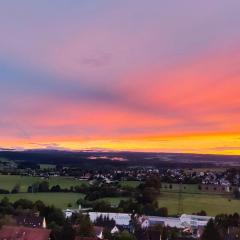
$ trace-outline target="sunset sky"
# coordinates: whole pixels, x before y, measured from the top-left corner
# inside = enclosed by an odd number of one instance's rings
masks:
[[[170,1],[156,0],[81,0],[77,1],[65,0],[43,0],[39,1],[25,0],[4,0],[0,4],[0,148],[17,148],[100,149],[208,153],[231,154],[240,154],[240,0],[210,0],[174,0]]]

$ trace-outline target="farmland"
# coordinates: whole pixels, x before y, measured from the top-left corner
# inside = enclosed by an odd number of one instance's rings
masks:
[[[190,214],[198,212],[204,210],[210,215],[214,216],[222,212],[225,213],[233,213],[240,209],[240,201],[238,200],[230,199],[224,196],[218,195],[194,194],[187,194],[183,193],[182,196],[183,212]],[[22,198],[27,199],[33,201],[42,200],[45,204],[50,205],[54,204],[57,208],[66,209],[70,203],[74,207],[76,207],[76,201],[81,198],[85,198],[83,194],[75,193],[20,193],[18,194],[12,194],[0,195],[0,200],[4,197],[8,197],[10,201],[15,201]],[[159,207],[167,207],[170,215],[177,215],[178,211],[178,193],[167,193],[165,192],[160,195],[158,199]],[[114,205],[118,205],[121,200],[127,200],[127,198],[104,198],[100,200],[104,200]]]
[[[135,188],[139,186],[140,182],[138,181],[121,181],[120,184],[122,187],[130,187]]]
[[[6,197],[12,202],[14,202],[20,199],[25,199],[30,200],[34,202],[38,200],[44,201],[43,202],[47,205],[53,205],[59,208],[64,209],[68,208],[68,205],[71,204],[73,208],[74,207],[78,207],[76,205],[76,201],[81,198],[84,198],[84,195],[79,193],[21,193],[17,194],[2,194],[0,195],[0,199]]]
[[[191,194],[183,193],[182,196],[182,200],[183,212],[186,213],[190,214],[198,212],[202,210],[206,211],[208,215],[210,215],[214,216],[220,213],[229,213],[227,214],[233,213],[240,210],[240,200],[231,199],[231,198],[223,195],[219,195],[199,194]],[[174,215],[178,213],[178,209],[179,197],[178,193],[168,193],[164,192],[166,193],[161,193],[161,194],[158,199],[159,207],[167,207],[170,215]]]
[[[34,183],[39,182],[44,180],[39,177],[21,176],[17,175],[11,176],[13,175],[0,175],[0,187],[1,189],[5,189],[11,191],[16,184],[20,185],[20,192],[27,192],[28,186],[29,186]],[[84,181],[80,181],[73,178],[63,177],[52,177],[48,180],[45,180],[49,182],[50,187],[58,184],[62,187],[60,188],[69,188],[72,186],[77,186],[83,184],[88,184],[88,182]]]
[[[204,210],[210,215],[215,215],[221,213],[234,213],[240,209],[240,200],[232,199],[232,195],[227,193],[223,194],[217,193],[206,193],[200,191],[197,184],[182,184],[181,187],[182,191],[181,196],[182,207],[184,213],[195,213]],[[20,186],[20,193],[16,194],[1,194],[0,199],[7,196],[12,202],[22,198],[27,199],[32,201],[41,200],[47,205],[51,205],[53,204],[62,209],[67,208],[69,204],[76,208],[76,201],[80,198],[84,198],[84,194],[70,192],[66,193],[63,192],[59,193],[46,192],[48,193],[27,193],[28,186],[36,182],[44,181],[39,177],[16,176],[6,175],[0,175],[0,188],[10,190],[18,183]],[[159,207],[167,207],[170,215],[177,215],[179,208],[179,195],[180,185],[176,184],[170,184],[162,183],[161,192],[158,198]],[[83,184],[90,184],[86,181],[80,181],[76,179],[67,177],[52,177],[48,180],[50,187],[59,184],[63,188],[70,188],[71,186],[75,186]],[[109,197],[98,199],[108,202],[113,205],[118,205],[120,201],[130,199],[127,197]],[[119,186],[136,188],[141,183],[137,181],[121,181]]]

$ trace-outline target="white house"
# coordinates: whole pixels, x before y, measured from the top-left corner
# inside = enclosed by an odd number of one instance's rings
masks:
[[[113,226],[115,227],[111,230],[111,234],[116,234],[120,232],[120,231],[117,226]]]
[[[71,218],[73,214],[75,211],[70,209],[67,209],[63,211],[65,218]]]
[[[146,229],[150,226],[150,222],[149,218],[145,216],[142,216],[138,218],[138,220],[140,224],[142,229]]]

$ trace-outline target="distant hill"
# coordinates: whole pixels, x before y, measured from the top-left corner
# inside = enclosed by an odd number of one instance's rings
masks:
[[[30,162],[36,164],[57,164],[70,166],[93,167],[95,168],[116,166],[123,167],[131,167],[142,166],[146,167],[150,166],[161,167],[187,168],[196,167],[233,167],[240,166],[240,156],[209,155],[203,154],[193,154],[171,153],[160,153],[138,152],[119,152],[85,151],[74,151],[52,150],[40,150],[42,149],[20,151],[12,150],[0,150],[0,158],[3,158],[15,161],[21,161]],[[98,164],[100,160],[101,164]]]

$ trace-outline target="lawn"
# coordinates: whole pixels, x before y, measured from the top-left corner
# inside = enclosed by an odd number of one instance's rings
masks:
[[[109,197],[105,198],[102,198],[98,200],[101,201],[101,200],[104,201],[108,202],[112,205],[117,206],[119,205],[120,201],[125,200],[123,201],[130,199],[127,197],[116,197],[114,198]]]
[[[233,213],[237,211],[240,212],[240,200],[231,199],[229,195],[199,193],[198,185],[186,185],[182,184],[182,192],[183,212],[189,214],[203,210],[204,210],[210,215],[215,215],[221,213]],[[24,198],[34,201],[41,200],[49,205],[54,204],[54,205],[63,209],[67,207],[70,202],[75,208],[74,203],[84,195],[76,193],[26,193],[28,186],[36,182],[43,181],[43,179],[36,177],[0,175],[0,188],[11,190],[17,184],[19,184],[21,193],[17,194],[0,195],[0,199],[6,196],[12,201],[16,201],[17,199]],[[175,215],[178,213],[179,185],[175,184],[172,184],[172,188],[169,188],[169,184],[162,183],[161,194],[158,199],[159,207],[167,207],[170,215]],[[79,185],[83,183],[88,184],[86,181],[80,181],[73,178],[59,177],[51,177],[49,180],[50,187],[59,184],[63,188],[68,188]],[[141,183],[137,181],[120,181],[121,186],[136,187]],[[105,200],[109,202],[113,205],[118,205],[121,200],[125,200],[129,198],[104,198],[100,200]]]
[[[123,187],[130,187],[135,188],[139,186],[141,182],[139,181],[120,181],[120,185]]]
[[[53,205],[59,208],[64,209],[68,208],[68,204],[72,204],[73,209],[74,208],[79,207],[76,205],[76,201],[81,198],[84,198],[84,195],[79,193],[21,193],[17,194],[9,194],[3,195],[5,194],[0,195],[0,199],[4,198],[5,197],[9,198],[9,200],[13,202],[19,199],[26,199],[30,200],[34,202],[38,200],[44,201],[43,202],[47,205]]]
[[[208,215],[214,216],[221,213],[225,213],[230,214],[236,212],[240,212],[240,200],[231,199],[230,202],[228,197],[226,196],[221,195],[195,194],[191,194],[184,193],[182,194],[183,212],[186,213],[191,214],[199,211],[204,210],[206,211]],[[170,215],[174,215],[178,213],[178,203],[179,195],[176,193],[169,193],[163,192],[159,197],[158,201],[159,205],[159,207],[167,207]]]
[[[180,188],[180,186],[179,184],[175,184],[163,183],[161,185],[161,192],[179,192]],[[182,192],[191,193],[201,193],[201,192],[198,188],[198,184],[181,184]],[[141,182],[137,181],[122,181],[121,180],[120,185],[124,187],[125,186],[134,188],[138,187]],[[171,189],[170,187],[171,185]]]
[[[204,209],[209,215],[214,216],[221,213],[225,213],[229,214],[237,212],[236,211],[240,213],[240,200],[231,199],[229,196],[212,194],[211,195],[202,193],[203,194],[199,194],[195,193],[194,194],[182,193],[183,213],[191,214],[196,213]],[[158,199],[159,207],[167,207],[170,215],[178,215],[178,201],[179,197],[178,193],[170,192],[162,192]],[[104,198],[100,200],[104,200],[107,201],[113,205],[118,205],[121,200],[126,200],[130,198]]]
[[[181,184],[175,184],[163,183],[161,184],[162,186],[160,191],[163,192],[179,192],[181,188],[182,190],[182,192],[187,193],[201,193],[201,192],[198,188],[198,184],[185,184],[179,185]],[[171,189],[170,187],[171,185]]]
[[[229,195],[229,192],[213,191],[214,190],[210,191],[210,190],[208,191],[203,188],[202,190],[199,190],[199,184],[177,184],[161,183],[162,186],[160,190],[162,192],[179,193],[181,189],[182,194],[183,193],[196,194],[205,194],[218,195],[222,194],[223,195]]]
[[[36,182],[44,181],[39,177],[20,176],[18,175],[0,175],[0,187],[1,189],[5,189],[11,191],[13,187],[17,184],[21,185],[20,186],[20,192],[27,192],[28,186]],[[61,177],[52,177],[47,181],[49,181],[50,187],[58,184],[62,187],[60,188],[70,188],[71,186],[75,186],[83,184],[81,183],[88,184],[88,183],[89,182],[77,180],[73,178]]]

